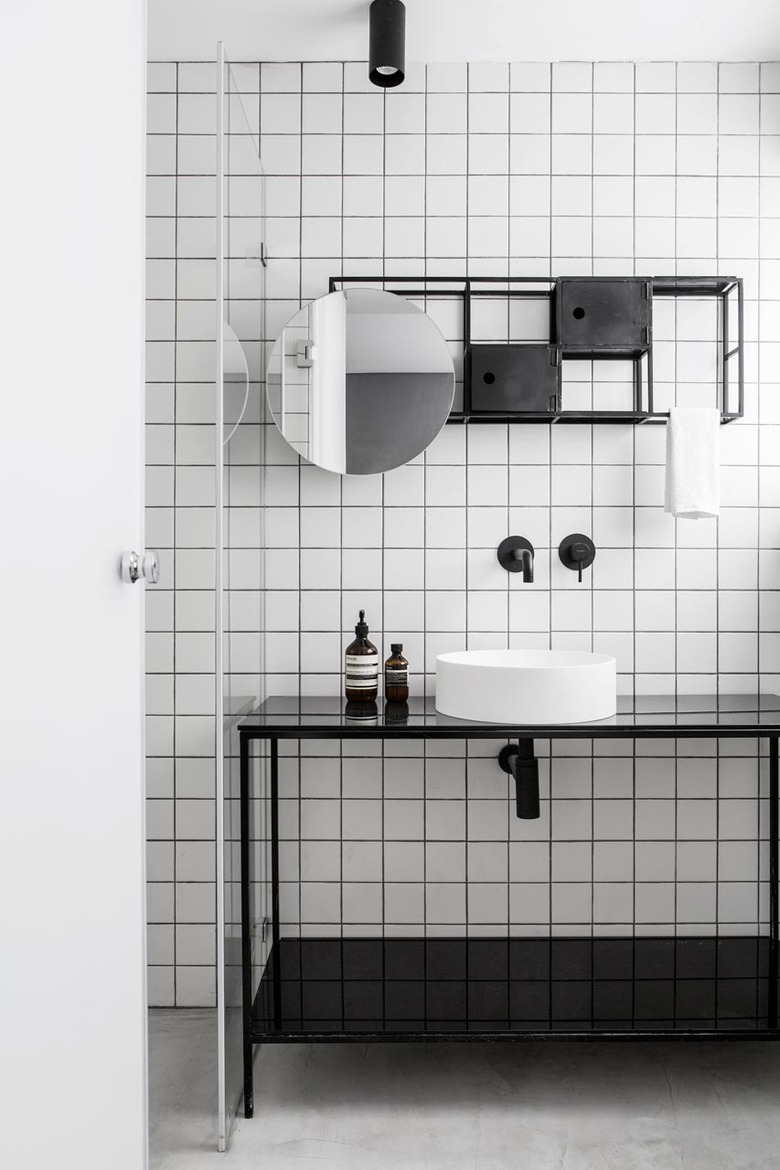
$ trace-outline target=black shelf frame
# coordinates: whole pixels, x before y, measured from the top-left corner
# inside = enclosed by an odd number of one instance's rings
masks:
[[[429,296],[458,298],[462,303],[464,336],[464,403],[462,409],[452,411],[447,421],[453,424],[486,423],[657,424],[666,422],[670,412],[654,409],[653,344],[651,335],[646,346],[628,351],[607,347],[588,359],[632,361],[633,370],[633,408],[629,410],[559,410],[544,412],[492,412],[471,410],[470,398],[472,331],[472,303],[480,298],[535,299],[550,298],[550,343],[555,344],[554,298],[560,277],[481,277],[331,276],[329,282],[329,293],[352,287],[380,287],[401,296],[418,299]],[[719,403],[722,423],[726,424],[744,417],[744,294],[742,278],[734,276],[709,276],[609,277],[576,277],[582,281],[640,280],[650,285],[653,299],[671,297],[714,297],[720,305],[720,337],[712,340],[719,348]],[[561,360],[583,360],[583,355],[562,350]]]
[[[259,1043],[532,1040],[616,1040],[639,1039],[778,1040],[778,975],[780,968],[780,704],[774,696],[726,696],[714,701],[706,697],[685,697],[654,704],[652,700],[619,700],[617,717],[591,723],[551,725],[517,725],[477,723],[439,715],[430,700],[410,702],[411,715],[400,723],[381,710],[375,724],[361,725],[348,721],[341,701],[332,699],[268,699],[238,724],[240,763],[240,844],[244,1094],[245,1117],[253,1116],[254,1050]],[[769,739],[769,935],[754,938],[762,959],[756,971],[744,971],[745,978],[756,978],[757,1011],[749,1026],[723,1026],[720,1017],[690,1027],[690,1023],[625,1020],[618,1028],[606,1020],[583,1021],[573,1027],[550,1018],[546,1026],[479,1026],[478,1021],[431,1030],[414,1021],[407,1027],[374,1024],[352,1029],[342,1017],[321,1028],[314,1020],[304,1026],[287,1018],[283,1009],[282,947],[279,846],[279,750],[281,741],[323,739],[512,739],[675,739],[704,737]],[[270,755],[270,787],[271,948],[265,968],[256,984],[253,957],[251,889],[253,881],[250,805],[253,798],[252,742],[267,741]],[[722,937],[716,928],[713,943],[717,949]],[[695,944],[696,939],[677,939],[677,943]],[[718,980],[717,958],[713,972]]]

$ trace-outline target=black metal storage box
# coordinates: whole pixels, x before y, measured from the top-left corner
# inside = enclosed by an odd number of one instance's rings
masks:
[[[471,346],[470,409],[475,412],[551,413],[560,408],[560,391],[561,369],[558,349],[553,344],[480,344]]]
[[[652,334],[652,285],[648,280],[635,278],[591,278],[561,278],[555,283],[555,305],[556,340],[561,347],[563,358],[636,358],[649,348]]]

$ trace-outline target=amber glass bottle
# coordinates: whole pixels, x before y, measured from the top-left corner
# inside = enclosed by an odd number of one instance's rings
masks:
[[[377,648],[368,639],[369,628],[365,621],[365,611],[361,610],[359,614],[359,621],[355,628],[356,639],[347,647],[345,654],[345,695],[348,700],[363,702],[376,701],[378,690],[378,679],[379,665]]]
[[[391,703],[406,702],[409,696],[408,673],[408,661],[402,656],[403,644],[391,644],[391,655],[386,661],[384,670],[385,676],[385,701]]]

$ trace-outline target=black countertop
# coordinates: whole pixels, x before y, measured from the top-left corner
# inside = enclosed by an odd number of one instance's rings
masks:
[[[616,716],[595,722],[539,725],[476,722],[454,718],[435,711],[434,698],[411,698],[407,704],[353,704],[340,697],[269,697],[239,723],[239,732],[252,738],[385,738],[513,738],[534,736],[540,738],[618,738],[751,736],[780,734],[780,696],[772,695],[619,696]]]

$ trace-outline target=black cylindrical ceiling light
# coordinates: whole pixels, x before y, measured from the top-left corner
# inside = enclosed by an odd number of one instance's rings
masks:
[[[405,79],[405,6],[401,0],[372,0],[369,17],[370,30],[369,45],[369,79],[375,85],[386,88],[399,86]]]

